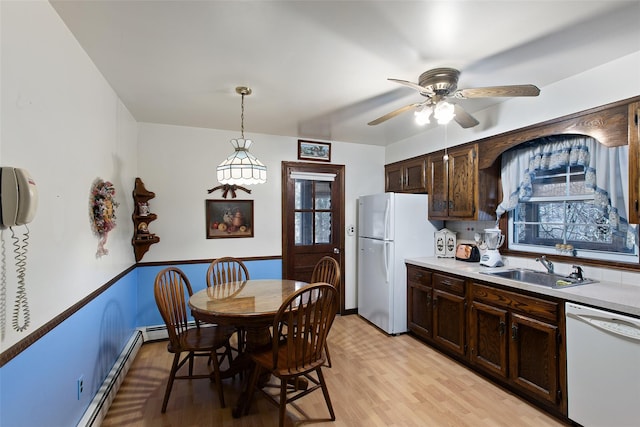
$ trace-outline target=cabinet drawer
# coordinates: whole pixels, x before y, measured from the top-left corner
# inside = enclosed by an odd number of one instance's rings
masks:
[[[472,288],[472,299],[475,301],[480,301],[492,304],[492,305],[507,308],[516,312],[524,313],[543,320],[549,321],[554,323],[558,321],[558,317],[559,307],[558,303],[512,292],[483,285],[477,283],[473,283]]]
[[[413,284],[427,286],[431,286],[432,280],[432,274],[431,272],[418,267],[407,265],[407,280]]]
[[[456,277],[438,274],[433,274],[433,284],[434,288],[448,292],[449,292],[465,296],[464,295],[465,289],[465,279]]]

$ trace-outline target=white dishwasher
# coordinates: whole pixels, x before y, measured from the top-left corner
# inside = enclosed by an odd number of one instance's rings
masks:
[[[566,303],[567,388],[568,410],[568,418],[586,427],[636,427],[640,425],[640,319],[630,317],[572,303]]]

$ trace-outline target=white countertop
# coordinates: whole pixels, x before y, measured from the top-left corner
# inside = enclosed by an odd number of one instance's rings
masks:
[[[589,284],[558,289],[526,283],[479,273],[482,272],[507,270],[511,267],[501,267],[493,268],[482,266],[478,263],[470,263],[448,258],[423,257],[405,259],[406,263],[462,276],[486,282],[493,283],[559,298],[569,301],[586,304],[640,317],[640,286],[603,281]]]

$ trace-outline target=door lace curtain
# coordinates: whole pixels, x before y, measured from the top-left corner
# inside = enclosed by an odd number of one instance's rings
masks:
[[[540,138],[503,153],[501,171],[503,199],[496,209],[497,220],[505,213],[514,210],[519,202],[528,201],[533,195],[534,190],[533,183],[538,173],[570,166],[583,166],[585,175],[585,187],[593,191],[594,202],[598,209],[601,220],[606,221],[615,233],[626,234],[626,246],[631,249],[637,242],[637,228],[628,224],[629,189],[628,184],[628,145],[617,147],[607,147],[593,138],[580,135],[561,135],[559,136]]]

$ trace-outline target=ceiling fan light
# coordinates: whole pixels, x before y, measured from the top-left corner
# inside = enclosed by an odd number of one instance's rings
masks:
[[[415,114],[415,120],[418,125],[425,125],[430,123],[430,117],[432,112],[432,108],[429,106],[425,106],[415,111],[414,116]]]
[[[434,118],[437,120],[438,124],[446,125],[454,118],[455,114],[455,110],[454,105],[446,101],[441,101],[436,104],[434,111]]]

